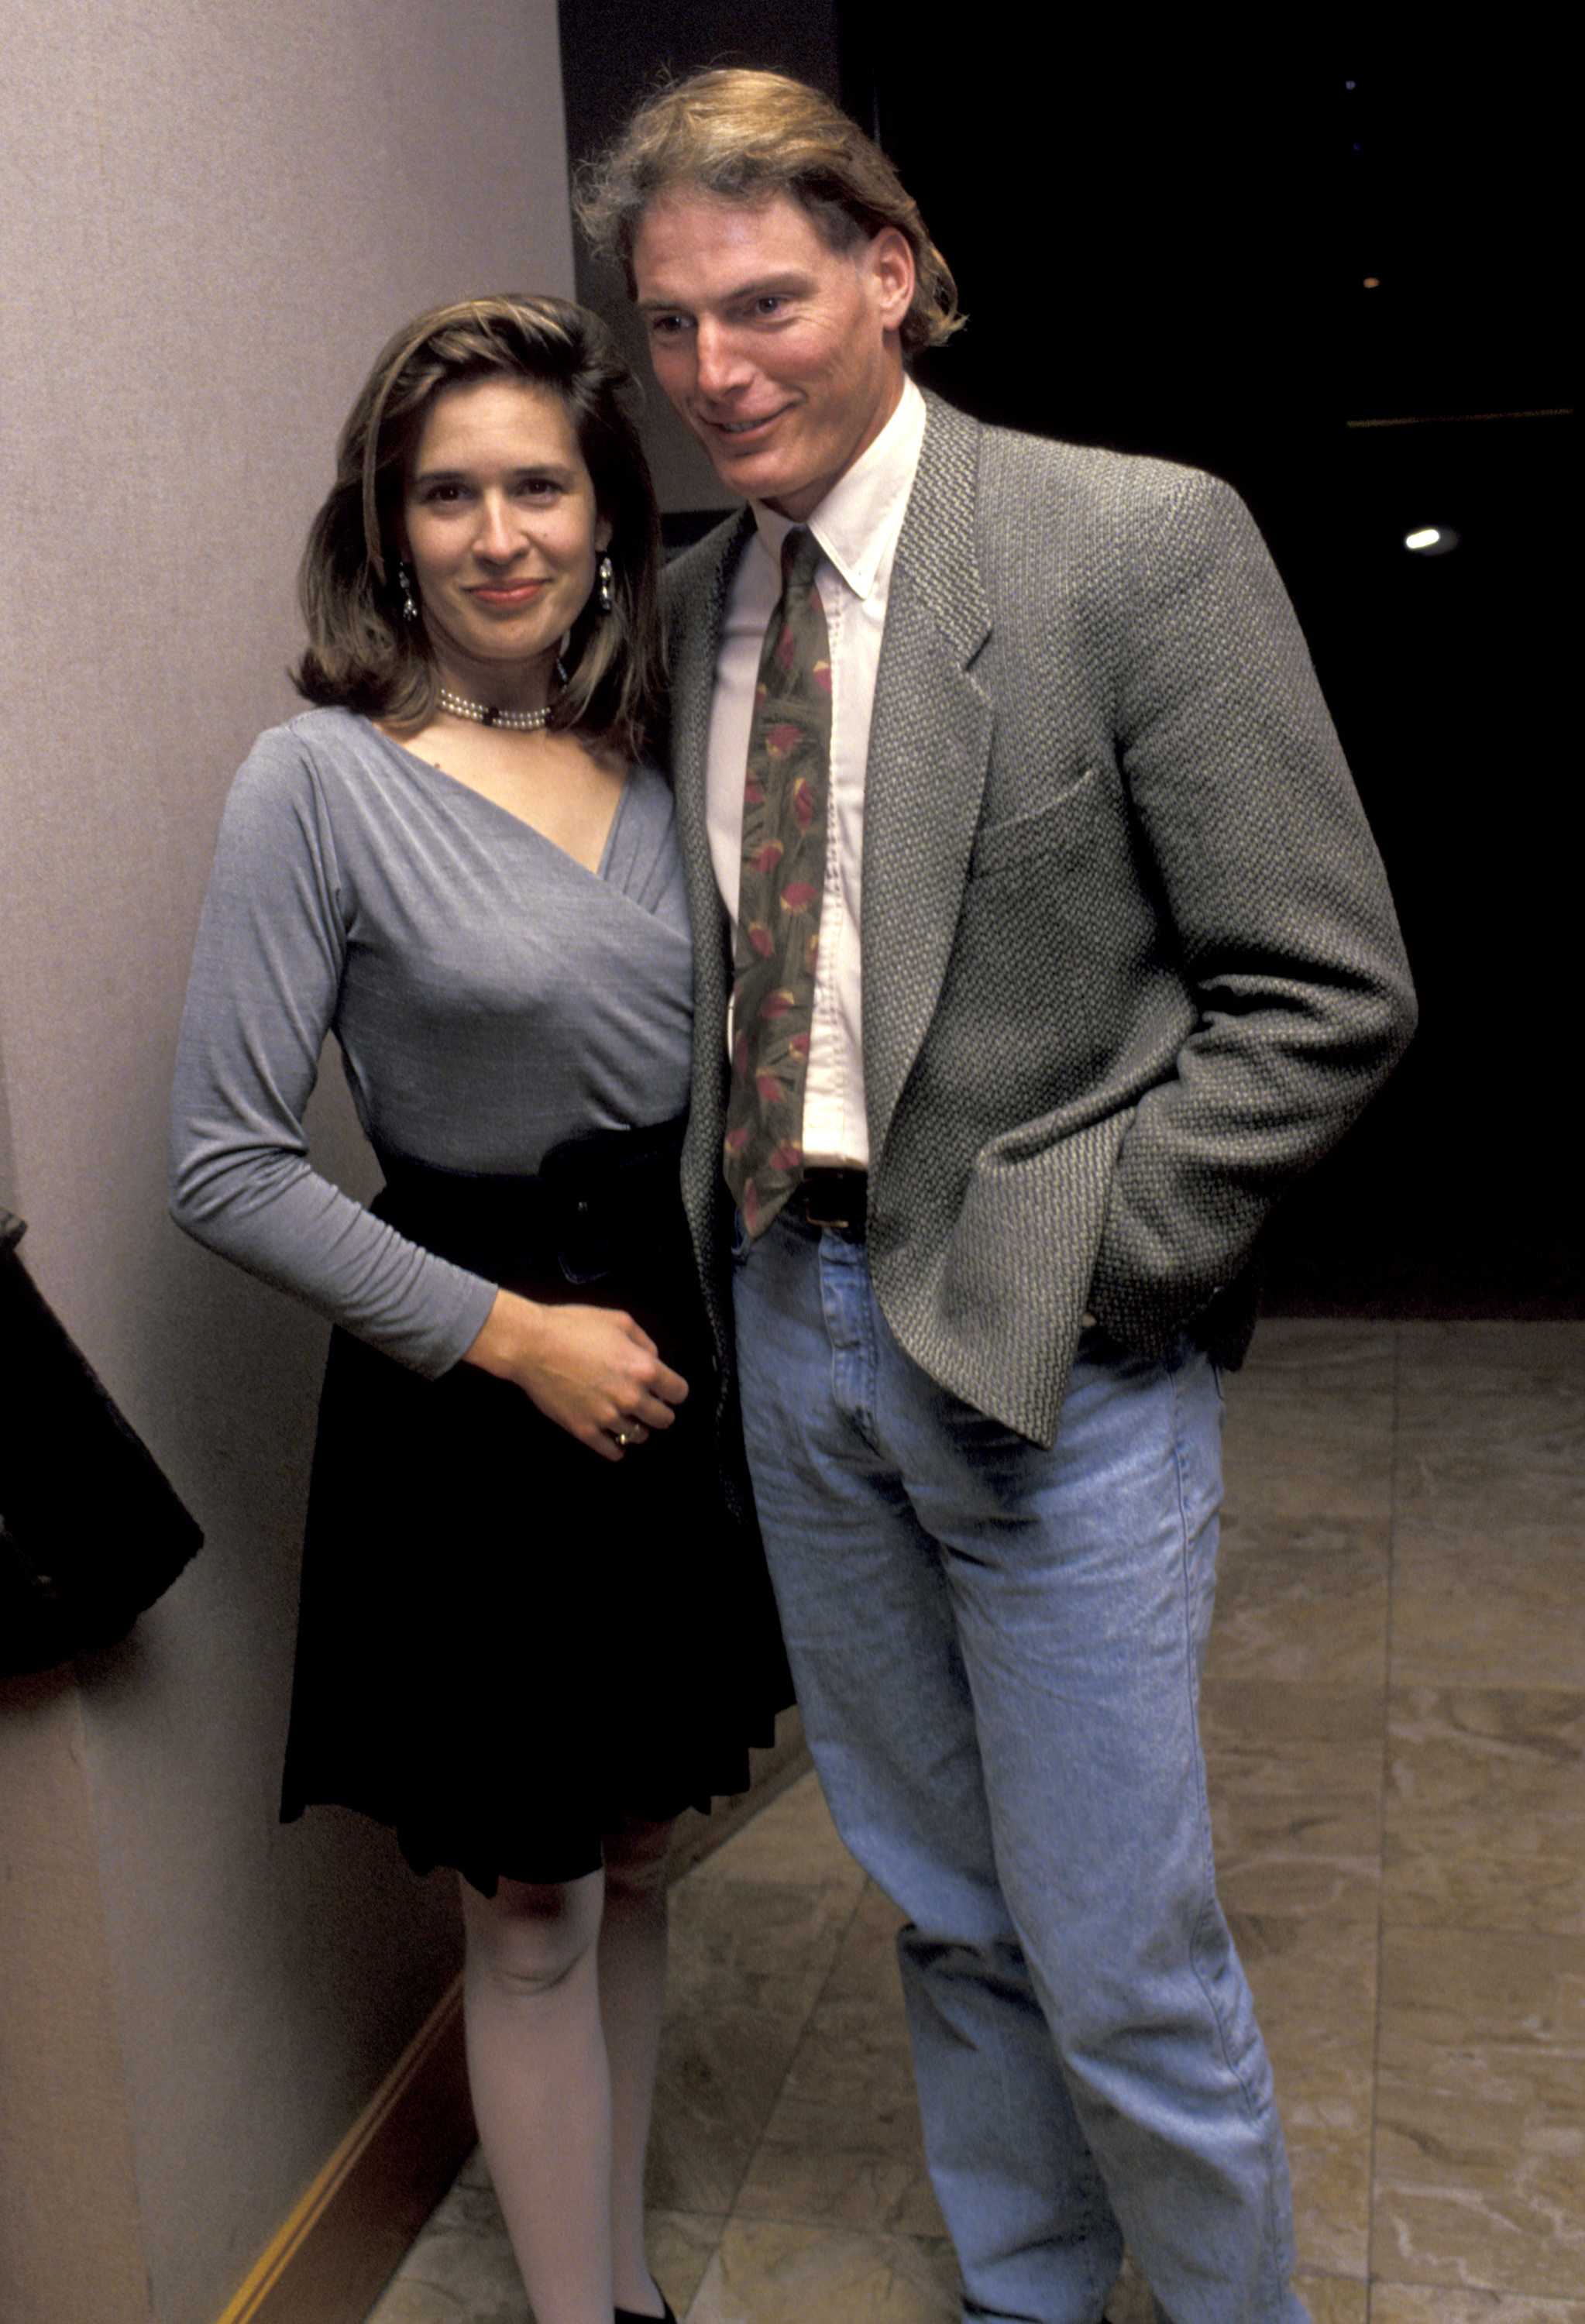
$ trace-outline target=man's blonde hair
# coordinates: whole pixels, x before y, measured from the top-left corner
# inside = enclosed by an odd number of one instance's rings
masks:
[[[916,293],[899,332],[906,355],[942,343],[961,327],[955,281],[929,236],[922,215],[884,153],[822,93],[780,74],[744,69],[709,69],[661,90],[640,107],[616,142],[579,171],[574,205],[593,249],[620,261],[633,291],[632,251],[641,217],[657,197],[671,188],[693,187],[728,201],[760,203],[784,192],[800,205],[833,250],[848,251],[889,227],[902,234],[914,254]]]

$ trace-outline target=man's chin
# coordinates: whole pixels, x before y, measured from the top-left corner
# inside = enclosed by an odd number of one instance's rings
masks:
[[[797,486],[788,482],[786,459],[766,443],[735,449],[732,440],[716,433],[689,429],[711,462],[720,483],[737,496],[763,502]]]
[[[800,521],[818,502],[824,487],[811,485],[807,479],[788,472],[786,466],[768,459],[757,462],[747,456],[736,461],[720,458],[712,459],[719,482],[735,496],[764,505],[795,521]]]
[[[734,492],[745,497],[762,499],[776,490],[780,480],[778,462],[767,456],[762,449],[734,453],[729,445],[714,438],[704,445],[720,480]]]

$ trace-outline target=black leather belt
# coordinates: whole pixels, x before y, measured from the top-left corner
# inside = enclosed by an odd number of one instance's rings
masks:
[[[810,1225],[843,1235],[850,1240],[862,1240],[865,1233],[868,1173],[857,1168],[816,1167],[807,1170],[788,1198],[788,1208]]]

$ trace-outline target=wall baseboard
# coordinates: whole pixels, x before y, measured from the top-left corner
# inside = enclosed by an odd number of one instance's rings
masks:
[[[310,2184],[218,2319],[217,2324],[362,2324],[476,2141],[467,2087],[460,1976],[440,2000],[376,2094]],[[798,1777],[811,1763],[796,1711],[782,1715],[774,1746],[752,1752],[750,1791],[704,1816],[690,1810],[679,1820],[668,1866],[672,1880],[719,1847],[748,1819]]]
[[[464,2052],[461,1977],[439,2002],[379,2090],[309,2186],[222,2315],[217,2324],[361,2324],[475,2142]]]

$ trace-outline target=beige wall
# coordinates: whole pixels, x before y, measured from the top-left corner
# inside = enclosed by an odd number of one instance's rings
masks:
[[[446,1879],[413,1883],[385,1835],[333,1811],[282,1832],[274,1821],[320,1327],[180,1239],[163,1216],[165,1093],[191,937],[225,787],[258,728],[290,713],[294,567],[346,406],[382,337],[419,306],[473,289],[572,287],[555,10],[550,0],[0,0],[0,56],[10,97],[0,189],[0,602],[13,623],[0,692],[0,1199],[26,1215],[32,1270],[205,1525],[207,1546],[127,1646],[64,1676],[0,1690],[0,2313],[20,2324],[209,2323],[456,1969],[455,1904]],[[67,2259],[44,2184],[77,2190],[107,2251]],[[330,1096],[316,1136],[355,1174],[345,1107]]]

